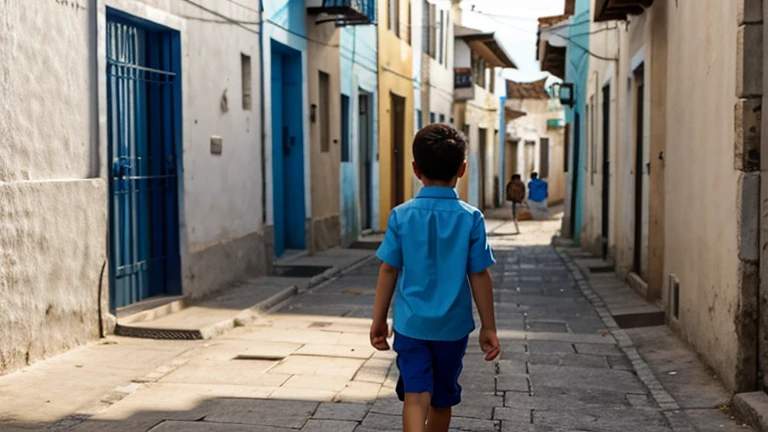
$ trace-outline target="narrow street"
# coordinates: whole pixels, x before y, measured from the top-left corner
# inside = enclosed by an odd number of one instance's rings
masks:
[[[45,376],[45,367],[60,371],[75,367],[65,355],[31,367],[23,373],[0,378],[0,430],[145,431],[307,431],[360,432],[400,430],[400,404],[393,395],[397,376],[393,352],[374,352],[367,339],[379,261],[372,257],[338,277],[290,300],[251,325],[236,328],[217,338],[198,342],[183,342],[178,354],[144,376],[136,376],[109,392],[93,395],[89,404],[49,425],[33,419],[46,417],[44,412],[34,412],[35,399],[48,397],[43,390],[27,396],[30,400],[5,403],[2,390],[32,386],[57,377]],[[624,331],[611,328],[611,317],[601,313],[599,297],[585,292],[587,281],[577,271],[570,254],[579,257],[577,250],[557,249],[550,244],[560,221],[521,223],[522,235],[511,235],[515,226],[501,221],[488,224],[498,263],[492,269],[496,294],[496,311],[503,352],[499,362],[486,363],[475,341],[471,341],[462,376],[463,403],[455,409],[452,430],[477,432],[514,431],[717,431],[746,430],[717,410],[716,400],[729,400],[711,377],[695,377],[696,387],[678,393],[709,401],[695,410],[685,410],[685,401],[675,401],[651,374]],[[59,394],[95,392],[97,388],[67,380],[57,390]],[[690,352],[676,362],[690,371],[702,366]],[[112,344],[98,346],[101,353],[135,340],[111,337]],[[145,349],[144,362],[154,361]]]

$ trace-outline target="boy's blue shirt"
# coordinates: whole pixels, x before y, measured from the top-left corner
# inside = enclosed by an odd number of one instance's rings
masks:
[[[488,243],[483,215],[479,210],[459,200],[458,195],[454,189],[445,187],[424,187],[416,198],[393,209],[389,217],[386,235],[375,256],[388,264],[400,269],[395,293],[394,310],[394,330],[413,339],[448,341],[459,340],[473,331],[475,327],[472,309],[472,297],[467,275],[482,271],[496,263]]]

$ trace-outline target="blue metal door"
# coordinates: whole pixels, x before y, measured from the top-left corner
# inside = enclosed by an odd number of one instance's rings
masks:
[[[113,310],[155,295],[180,293],[180,273],[178,237],[178,173],[177,146],[180,142],[180,118],[179,39],[177,33],[111,10],[108,12],[107,39],[108,160],[111,164],[109,188],[110,297]]]
[[[273,179],[273,203],[275,255],[279,257],[288,249],[306,249],[306,236],[305,221],[306,217],[304,177],[303,128],[304,115],[302,102],[303,72],[300,52],[273,41],[271,58],[272,110],[272,157]]]

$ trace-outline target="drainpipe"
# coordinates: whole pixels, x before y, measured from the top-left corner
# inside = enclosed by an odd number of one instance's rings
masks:
[[[266,180],[266,165],[265,150],[266,144],[265,121],[265,93],[264,70],[264,18],[265,14],[264,9],[263,0],[259,0],[259,40],[260,94],[260,115],[261,137],[261,172],[262,188],[261,192],[262,208],[262,224],[266,226],[267,218],[267,204],[266,193],[267,189]]]

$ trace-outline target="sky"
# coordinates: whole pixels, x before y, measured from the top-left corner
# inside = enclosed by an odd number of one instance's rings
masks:
[[[564,0],[463,0],[461,4],[462,12],[462,26],[496,32],[496,38],[518,67],[518,70],[504,70],[503,74],[505,78],[523,82],[535,81],[549,75],[545,72],[541,72],[536,57],[536,45],[538,25],[538,18],[544,16],[559,15],[564,12]],[[471,12],[473,5],[475,12]]]

